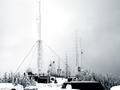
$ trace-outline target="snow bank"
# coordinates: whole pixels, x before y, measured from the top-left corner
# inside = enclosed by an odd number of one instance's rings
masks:
[[[19,85],[14,85],[11,83],[0,83],[0,90],[9,90],[14,89],[19,90],[23,90],[23,86],[18,84]]]
[[[58,84],[62,84],[68,80],[64,78],[56,78],[56,79],[58,83]]]
[[[14,88],[14,85],[11,83],[0,83],[0,89],[3,88]]]
[[[38,90],[38,87],[36,86],[27,86],[27,88],[26,86],[24,90]]]
[[[109,90],[120,90],[120,85],[118,86],[114,86]]]

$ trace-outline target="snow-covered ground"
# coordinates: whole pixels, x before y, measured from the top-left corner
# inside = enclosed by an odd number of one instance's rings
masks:
[[[38,90],[57,90],[61,89],[63,83],[67,81],[67,79],[63,78],[56,78],[57,82],[57,83],[52,82],[54,83],[46,83],[48,84],[41,83],[37,83]]]
[[[43,83],[37,83],[37,87],[40,88],[47,88],[45,89],[50,88],[61,88],[62,84],[68,80],[64,78],[56,78],[57,82],[58,83],[53,83],[55,82],[45,84]]]
[[[67,81],[67,79],[63,78],[56,78],[57,82],[58,83],[46,83],[48,84],[42,83],[36,83],[36,86],[28,86],[24,89],[29,90],[34,90],[32,89],[37,90],[71,90],[71,88],[69,87],[66,89],[61,89],[63,83]],[[24,90],[23,86],[18,84],[19,85],[14,85],[11,83],[0,83],[0,90],[13,90],[11,89],[20,90]],[[73,89],[72,88],[72,90],[73,90]]]
[[[109,90],[120,90],[120,85],[116,86],[114,86]]]
[[[19,85],[14,85],[11,83],[0,83],[0,90],[10,90],[14,89],[19,90],[23,90],[23,86],[18,84]]]
[[[58,83],[58,84],[62,84],[68,80],[64,78],[56,78],[56,79]]]

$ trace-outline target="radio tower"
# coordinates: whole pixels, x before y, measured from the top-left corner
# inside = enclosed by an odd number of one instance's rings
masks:
[[[38,67],[38,75],[41,74],[42,74],[41,68],[42,68],[41,64],[42,66],[42,60],[41,62],[42,57],[41,50],[42,50],[42,46],[41,33],[41,0],[38,0],[39,8],[38,14],[39,14],[37,19],[38,31],[38,41],[37,39],[38,45],[38,57],[37,61]]]

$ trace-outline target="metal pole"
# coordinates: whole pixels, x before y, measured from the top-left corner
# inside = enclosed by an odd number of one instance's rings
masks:
[[[41,61],[41,46],[42,42],[41,37],[41,0],[37,1],[39,2],[38,5],[39,3],[39,8],[38,13],[39,11],[38,15],[39,13],[38,18],[38,20],[37,18],[38,22],[38,74],[41,74],[41,64],[42,66]]]
[[[68,78],[68,57],[66,53],[66,78]]]

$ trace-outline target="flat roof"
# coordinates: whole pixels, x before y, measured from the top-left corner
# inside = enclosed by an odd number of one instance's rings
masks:
[[[100,83],[96,81],[71,81],[69,82],[64,82],[67,83]]]

